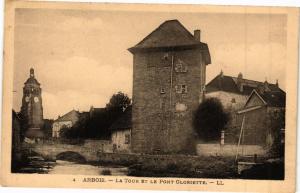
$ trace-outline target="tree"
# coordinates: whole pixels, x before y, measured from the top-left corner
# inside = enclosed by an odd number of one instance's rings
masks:
[[[108,128],[120,117],[127,107],[131,105],[131,99],[125,94],[121,92],[118,92],[111,97],[109,102],[106,106],[106,111],[105,118],[107,122],[109,127]]]
[[[229,120],[229,114],[225,112],[223,106],[219,100],[220,99],[214,98],[208,98],[203,101],[199,106],[194,115],[194,119],[193,122],[194,128],[200,138],[206,141],[219,139],[220,137],[221,129],[222,131]]]
[[[269,150],[269,154],[274,157],[284,157],[284,133],[281,133],[284,131],[285,127],[285,110],[277,110],[279,111],[274,111],[269,113],[270,126],[270,130],[271,134],[273,137],[273,141]]]
[[[122,112],[131,104],[131,99],[125,94],[119,91],[118,93],[114,94],[113,95],[110,99],[109,103],[107,104],[106,105],[107,110],[110,110]]]
[[[63,125],[59,131],[59,136],[63,138],[71,138],[71,132],[70,128],[69,128],[65,125]]]

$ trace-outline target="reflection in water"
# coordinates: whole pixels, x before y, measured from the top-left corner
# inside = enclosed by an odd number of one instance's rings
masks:
[[[70,161],[57,160],[53,162],[54,161],[47,161],[43,158],[39,156],[32,156],[28,157],[29,162],[25,163],[23,167],[19,168],[18,172],[21,173],[25,173],[54,174],[66,174],[66,175],[70,174],[91,175],[104,175],[123,176],[128,174],[128,169],[127,167],[119,166],[113,166],[105,165],[105,166],[86,164],[82,164]]]
[[[120,167],[116,166],[117,167],[103,166],[96,166],[85,164],[80,164],[72,162],[66,161],[58,160],[57,159],[56,164],[49,172],[49,174],[71,174],[90,175],[102,175],[103,170],[110,170],[112,176],[122,176],[127,175],[128,171],[128,168],[124,167]]]

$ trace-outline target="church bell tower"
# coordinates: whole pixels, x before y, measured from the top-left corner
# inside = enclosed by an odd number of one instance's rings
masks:
[[[43,126],[43,112],[42,101],[40,84],[36,79],[34,74],[34,70],[32,67],[30,70],[30,75],[26,82],[25,83],[24,82],[22,103],[21,112],[25,120],[26,130],[25,136],[29,138],[41,138],[43,137],[43,133],[41,129]]]

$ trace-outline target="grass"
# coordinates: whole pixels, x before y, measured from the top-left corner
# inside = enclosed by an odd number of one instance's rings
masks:
[[[144,162],[143,164],[139,164],[133,165],[129,167],[129,175],[133,176],[156,177],[184,177],[189,178],[187,177],[194,178],[237,178],[237,170],[235,162],[233,157],[222,157],[212,156],[210,157],[204,157],[197,160],[197,162],[189,163],[190,162],[176,163],[168,163],[165,165],[161,164],[149,163]]]

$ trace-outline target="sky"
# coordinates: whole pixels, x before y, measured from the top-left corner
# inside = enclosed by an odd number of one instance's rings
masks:
[[[175,12],[132,12],[85,10],[23,9],[17,9],[15,16],[14,80],[13,84],[14,90],[13,107],[16,111],[20,110],[23,93],[22,88],[29,75],[29,70],[32,66],[35,70],[35,77],[41,83],[44,114],[44,118],[55,119],[73,109],[81,111],[88,111],[91,106],[98,107],[104,107],[114,93],[121,91],[132,97],[132,55],[127,49],[134,46],[166,20],[177,19],[192,33],[196,29],[201,29],[201,41],[207,43],[211,54],[212,63],[207,66],[206,83],[223,71],[224,75],[237,76],[240,71],[244,78],[275,83],[277,78],[281,88],[285,91],[286,75],[286,32],[287,18],[283,15],[253,14],[227,14]]]

